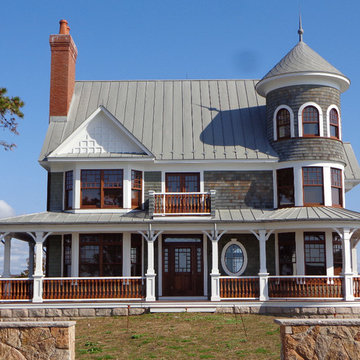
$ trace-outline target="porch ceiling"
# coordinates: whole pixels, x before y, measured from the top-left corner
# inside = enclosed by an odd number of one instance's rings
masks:
[[[104,213],[78,213],[56,212],[46,212],[22,215],[15,217],[0,219],[0,231],[6,231],[12,226],[20,226],[29,228],[33,228],[39,226],[51,225],[55,226],[62,225],[117,225],[146,224],[151,223],[156,224],[191,223],[195,224],[210,223],[226,223],[243,225],[250,224],[264,223],[305,222],[320,223],[323,225],[327,222],[332,224],[336,224],[346,222],[350,226],[360,227],[360,213],[345,209],[329,207],[295,207],[273,210],[241,209],[221,209],[217,210],[214,217],[202,216],[181,217],[179,216],[158,217],[151,219],[145,211],[135,211],[124,214]]]

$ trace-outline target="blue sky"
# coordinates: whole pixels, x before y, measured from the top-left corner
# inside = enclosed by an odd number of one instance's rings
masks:
[[[279,61],[297,42],[299,1],[279,0],[130,0],[104,1],[83,0],[71,1],[19,0],[15,2],[6,1],[2,3],[0,75],[0,86],[8,89],[9,95],[18,95],[25,101],[24,120],[20,120],[20,135],[15,138],[0,130],[0,138],[16,142],[18,146],[13,152],[0,151],[1,170],[0,177],[0,198],[12,207],[17,214],[45,211],[46,206],[46,172],[37,162],[48,123],[50,61],[49,35],[58,33],[60,18],[68,19],[73,38],[78,48],[76,76],[77,80],[91,80],[217,78],[259,79]],[[360,2],[353,0],[344,1],[326,0],[302,0],[301,5],[305,42],[352,80],[349,90],[342,95],[343,140],[351,142],[356,153],[360,158],[360,116],[357,107],[360,97],[360,57],[358,16],[360,12]],[[360,211],[360,186],[347,194],[347,208]]]

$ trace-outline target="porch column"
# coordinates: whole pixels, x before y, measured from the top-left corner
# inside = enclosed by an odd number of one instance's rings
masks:
[[[78,277],[79,275],[79,233],[72,233],[71,253],[71,277]]]
[[[219,256],[218,253],[218,243],[222,235],[227,231],[224,230],[219,234],[215,223],[214,226],[214,230],[210,234],[206,231],[202,232],[207,235],[207,236],[211,242],[212,246],[212,267],[210,275],[211,279],[211,294],[210,301],[220,301],[220,275],[218,261]]]
[[[35,240],[35,267],[33,277],[33,302],[39,303],[43,302],[42,294],[43,288],[43,276],[44,278],[43,269],[43,243],[45,239],[42,232],[36,232],[34,240]]]
[[[155,287],[156,275],[154,267],[154,244],[157,238],[163,231],[158,231],[157,233],[151,229],[151,225],[150,223],[148,231],[144,232],[140,231],[138,232],[147,240],[147,270],[145,274],[146,280],[146,294],[145,301],[156,301],[155,292]]]
[[[4,239],[4,257],[3,272],[2,277],[6,278],[11,276],[10,272],[10,268],[11,250],[11,237],[9,236],[5,236]]]
[[[354,301],[353,286],[353,274],[351,266],[351,245],[350,240],[353,233],[350,229],[344,228],[342,234],[343,265],[344,287],[344,293],[346,301]]]
[[[268,277],[269,273],[267,272],[266,259],[266,242],[272,233],[274,231],[267,232],[263,228],[257,232],[250,230],[256,237],[259,241],[259,252],[260,266],[258,275],[259,277],[259,301],[265,301],[269,300],[268,289]]]
[[[33,276],[34,272],[34,243],[31,241],[30,240],[28,244],[29,246],[29,255],[28,272],[28,276],[31,277]]]

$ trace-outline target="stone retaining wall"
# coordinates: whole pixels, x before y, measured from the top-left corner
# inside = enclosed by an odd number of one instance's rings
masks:
[[[305,360],[310,359],[319,360],[323,359],[330,360],[354,360],[360,358],[360,319],[278,319],[274,321],[279,324],[282,344],[281,355],[281,360]]]
[[[0,322],[0,359],[23,360],[29,359],[46,360],[75,360],[75,321],[61,322],[34,322]]]

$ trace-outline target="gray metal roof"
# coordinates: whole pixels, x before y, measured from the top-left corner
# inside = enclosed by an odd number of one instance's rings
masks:
[[[51,121],[40,156],[40,160],[44,159],[66,139],[95,111],[102,105],[159,160],[184,159],[276,159],[277,155],[267,141],[266,132],[265,99],[257,94],[255,87],[257,80],[158,80],[156,81],[77,81],[67,121]]]
[[[345,183],[346,191],[348,191],[360,183],[360,168],[352,147],[350,143],[343,143],[345,156],[347,164],[345,168],[345,177],[346,181]]]
[[[272,77],[287,74],[301,72],[321,72],[334,74],[339,75],[345,77],[342,73],[312,49],[303,41],[299,41],[268,73],[264,76],[262,80]]]
[[[206,223],[213,222],[238,223],[251,223],[295,221],[319,221],[323,222],[330,221],[345,221],[359,222],[360,227],[360,213],[345,209],[329,207],[295,207],[273,210],[239,209],[220,209],[216,211],[215,217],[210,220],[206,217],[199,216],[188,219],[181,220],[181,223],[192,222]],[[0,232],[2,225],[65,225],[110,224],[147,223],[160,223],[164,222],[169,224],[169,217],[164,218],[150,219],[144,211],[138,211],[125,214],[96,213],[86,214],[58,212],[46,212],[16,216],[10,218],[0,219]],[[173,216],[172,220],[177,220]]]

